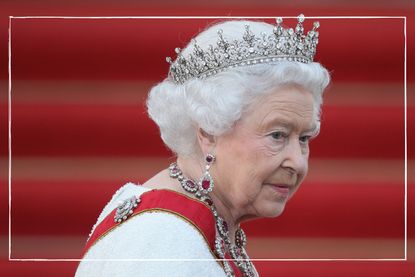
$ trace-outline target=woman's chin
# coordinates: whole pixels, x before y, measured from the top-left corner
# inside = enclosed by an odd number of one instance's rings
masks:
[[[260,217],[274,218],[280,216],[283,212],[285,208],[285,203],[276,203],[278,204],[273,203],[273,205],[263,210]]]

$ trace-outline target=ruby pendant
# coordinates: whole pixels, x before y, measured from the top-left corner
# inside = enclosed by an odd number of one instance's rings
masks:
[[[214,183],[212,178],[208,171],[204,175],[199,182],[199,190],[202,194],[206,194],[212,191],[214,186]]]

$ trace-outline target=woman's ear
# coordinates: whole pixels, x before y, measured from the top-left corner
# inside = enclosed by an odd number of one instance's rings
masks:
[[[216,138],[215,136],[208,133],[204,130],[202,128],[198,128],[197,135],[198,142],[201,149],[204,154],[208,153],[213,149],[216,144]]]

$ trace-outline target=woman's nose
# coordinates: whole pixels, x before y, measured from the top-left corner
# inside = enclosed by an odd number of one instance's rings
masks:
[[[307,169],[308,161],[308,147],[306,151],[303,146],[298,139],[291,139],[285,147],[284,155],[283,159],[284,159],[281,165],[289,170],[290,172],[298,174],[304,173]]]

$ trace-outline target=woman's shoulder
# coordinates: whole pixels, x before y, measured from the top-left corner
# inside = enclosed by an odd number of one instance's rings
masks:
[[[175,190],[163,188],[151,188],[138,184],[128,182],[122,186],[115,192],[98,217],[97,221],[91,232],[94,232],[96,226],[103,222],[103,220],[118,208],[123,205],[133,197],[139,199],[138,205],[141,210],[140,213],[147,212],[164,212],[173,214],[184,220],[191,221],[198,221],[194,224],[201,224],[201,221],[213,223],[213,216],[207,203],[201,201],[192,197],[187,194],[179,192]]]
[[[163,259],[214,258],[214,256],[208,242],[199,227],[184,219],[182,215],[178,215],[163,211],[147,211],[136,215],[106,232],[103,233],[91,246],[83,258],[90,259]]]
[[[208,207],[204,204],[185,195],[170,190],[152,190],[132,184],[126,184],[116,193],[106,208],[111,209],[111,202],[127,199],[132,196],[137,197],[141,200],[132,214],[120,224],[115,224],[103,232],[90,247],[84,256],[77,273],[78,276],[88,276],[87,272],[106,274],[111,272],[118,275],[123,271],[127,275],[140,269],[142,273],[147,272],[162,273],[166,270],[179,270],[197,275],[203,266],[200,261],[188,263],[176,259],[215,259],[211,244],[214,243],[214,220]],[[99,263],[89,263],[87,259],[175,259],[176,261],[163,263],[163,267],[154,262],[138,263],[107,262]],[[221,266],[216,261],[206,262],[206,275],[210,276],[209,272],[219,274],[223,272]],[[115,213],[110,211],[106,217],[111,217]]]
[[[202,234],[190,223],[171,213],[163,212],[144,212],[127,220],[104,236],[87,251],[76,272],[76,277],[93,276],[224,276],[224,272],[220,263],[214,260],[216,258]],[[95,260],[103,260],[98,262]]]
[[[139,196],[143,193],[152,190],[141,185],[133,183],[134,182],[128,182],[122,186],[115,192],[110,200],[106,205],[99,216],[97,220],[97,224],[98,224],[112,211],[117,208],[117,207],[121,202],[130,197],[135,196]]]
[[[97,221],[92,230],[86,246],[86,251],[105,237],[110,236],[121,235],[138,230],[142,236],[158,234],[158,230],[150,230],[160,228],[160,231],[167,232],[168,227],[177,230],[182,229],[187,232],[195,232],[201,235],[209,248],[214,248],[215,230],[215,221],[209,206],[205,203],[173,190],[165,189],[151,189],[132,183],[127,183],[116,192],[101,213]],[[176,234],[176,232],[164,234],[163,238],[168,238],[170,234]]]

